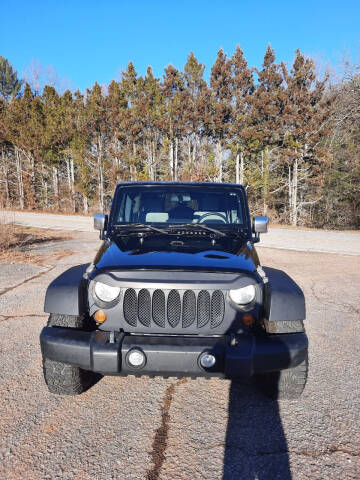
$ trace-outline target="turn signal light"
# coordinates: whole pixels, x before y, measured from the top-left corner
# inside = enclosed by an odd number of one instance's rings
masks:
[[[101,323],[105,322],[106,320],[106,313],[102,310],[97,310],[94,315],[96,322]]]
[[[250,314],[244,314],[242,318],[242,322],[245,326],[249,327],[250,326],[255,322],[255,318]]]

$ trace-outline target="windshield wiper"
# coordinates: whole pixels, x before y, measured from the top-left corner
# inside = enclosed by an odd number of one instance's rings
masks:
[[[152,225],[140,223],[129,223],[127,224],[118,224],[113,225],[114,229],[127,231],[125,232],[130,233],[134,233],[136,232],[140,234],[145,231],[149,232],[157,233],[165,235],[173,234],[178,229],[199,229],[199,228],[203,230],[221,237],[232,236],[246,236],[244,232],[236,231],[238,232],[230,231],[222,231],[208,226],[204,224],[195,223],[181,224],[170,224],[166,228],[166,230]]]
[[[172,224],[171,227],[172,229],[181,228],[200,228],[204,230],[208,231],[215,234],[219,236],[226,236],[226,233],[222,232],[222,231],[209,227],[203,224],[193,223],[189,224],[182,224],[176,225]]]
[[[128,231],[130,230],[137,231],[146,230],[163,234],[168,235],[168,231],[150,225],[139,223],[128,223],[130,224],[114,225],[114,228],[119,229],[123,229]]]

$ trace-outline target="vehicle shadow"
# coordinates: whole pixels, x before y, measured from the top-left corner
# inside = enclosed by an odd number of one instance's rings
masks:
[[[284,433],[280,416],[278,402],[268,400],[256,391],[253,384],[242,384],[233,381],[230,388],[229,399],[229,410],[225,444],[223,475],[223,480],[273,480],[277,479],[286,480],[291,480],[291,475],[286,437]]]

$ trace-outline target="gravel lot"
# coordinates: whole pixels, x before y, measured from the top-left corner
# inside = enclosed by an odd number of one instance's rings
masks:
[[[13,287],[0,296],[0,479],[8,479],[234,479],[360,479],[360,355],[359,302],[360,256],[301,252],[258,247],[262,264],[284,269],[297,280],[305,291],[308,315],[306,326],[310,342],[310,377],[301,401],[268,402],[255,392],[251,384],[240,387],[223,380],[191,380],[106,377],[80,397],[60,397],[49,394],[42,379],[39,333],[47,320],[43,312],[43,301],[46,287],[53,278],[72,265],[86,262],[92,258],[99,244],[96,233],[77,233],[74,240],[61,242],[61,249],[77,251],[39,270],[31,265],[0,264],[0,288]],[[359,240],[353,233],[347,239],[351,254],[360,250]],[[41,245],[47,254],[52,245]]]

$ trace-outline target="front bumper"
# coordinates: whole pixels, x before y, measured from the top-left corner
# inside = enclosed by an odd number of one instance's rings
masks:
[[[41,347],[43,355],[52,360],[78,366],[84,369],[108,375],[191,376],[214,376],[226,378],[235,378],[248,377],[255,374],[281,370],[297,366],[305,359],[308,343],[306,334],[302,333],[256,336],[250,335],[237,337],[236,345],[231,345],[229,336],[213,337],[150,335],[130,335],[122,333],[117,335],[112,343],[110,343],[110,333],[102,331],[88,332],[59,327],[44,327],[40,336]],[[146,364],[140,368],[131,367],[127,360],[128,352],[135,348],[140,350],[146,355]],[[217,358],[213,367],[206,369],[200,365],[199,358],[204,353],[210,353]]]

